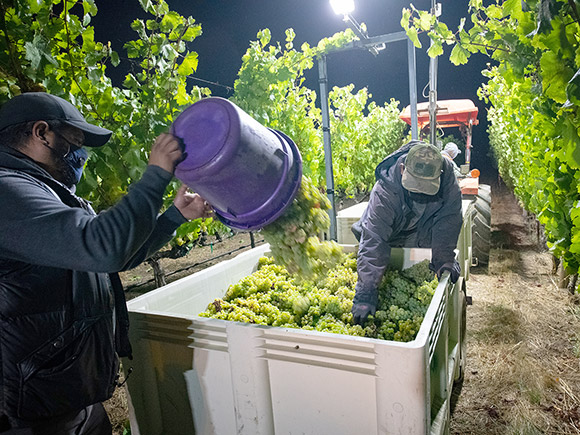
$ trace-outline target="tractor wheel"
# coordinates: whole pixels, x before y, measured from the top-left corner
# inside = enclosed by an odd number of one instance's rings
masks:
[[[480,183],[477,197],[474,204],[474,212],[472,218],[472,255],[474,259],[474,266],[483,269],[487,268],[489,261],[489,257],[491,238],[491,187],[488,185],[481,185]]]

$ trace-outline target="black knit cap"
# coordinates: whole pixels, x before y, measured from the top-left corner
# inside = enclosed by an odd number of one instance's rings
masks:
[[[104,145],[110,138],[112,134],[110,130],[90,124],[86,121],[77,108],[67,101],[59,97],[43,92],[29,92],[14,97],[6,102],[0,109],[0,131],[7,127],[25,122],[59,120],[66,124],[79,129],[83,131],[85,138],[84,145],[92,147],[96,147]]]

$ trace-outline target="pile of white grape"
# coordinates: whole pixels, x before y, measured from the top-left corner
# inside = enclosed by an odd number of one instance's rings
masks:
[[[330,221],[327,211],[331,205],[327,197],[316,188],[309,178],[303,176],[301,185],[292,203],[280,218],[265,227],[261,231],[265,239],[270,245],[272,255],[276,263],[286,268],[290,273],[295,274],[302,279],[313,279],[324,274],[342,258],[342,249],[335,241],[320,241],[324,232],[328,230]]]
[[[341,254],[341,260],[324,275],[319,275],[315,280],[305,280],[294,275],[270,257],[260,257],[258,270],[230,287],[223,299],[214,300],[200,316],[235,321],[283,327],[312,330],[406,342],[415,338],[438,282],[425,261],[402,271],[389,270],[386,274],[379,289],[379,306],[374,316],[370,316],[364,326],[353,325],[351,311],[357,278],[356,260],[352,254]]]

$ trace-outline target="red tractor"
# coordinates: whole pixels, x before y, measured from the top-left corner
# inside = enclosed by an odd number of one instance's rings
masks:
[[[437,128],[441,130],[448,128],[458,128],[465,143],[465,163],[460,166],[461,174],[458,179],[464,199],[470,199],[474,201],[474,209],[472,235],[472,266],[488,267],[491,233],[491,186],[479,183],[479,170],[475,169],[471,170],[472,127],[479,124],[477,117],[478,109],[471,100],[463,99],[456,100],[437,100],[436,113]],[[417,104],[418,125],[421,139],[428,137],[430,123],[428,102]],[[411,118],[410,105],[403,110],[399,117],[411,126]]]

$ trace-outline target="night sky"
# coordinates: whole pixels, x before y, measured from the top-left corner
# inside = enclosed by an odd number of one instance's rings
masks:
[[[190,44],[189,49],[199,54],[199,65],[193,83],[210,88],[214,96],[229,97],[241,63],[241,58],[260,29],[269,28],[272,34],[272,41],[284,42],[286,28],[293,28],[296,34],[294,42],[297,50],[304,41],[314,46],[323,38],[345,29],[342,17],[335,15],[327,0],[167,0],[170,8],[185,16],[193,16],[202,26],[203,34]],[[329,86],[342,86],[353,83],[356,90],[366,86],[372,95],[372,99],[380,104],[393,98],[400,101],[400,109],[409,104],[407,57],[406,42],[397,42],[389,45],[375,57],[367,51],[360,50],[331,54],[328,58],[328,70]],[[482,168],[482,180],[495,177],[489,160],[485,104],[477,98],[477,89],[484,80],[481,74],[489,59],[480,55],[473,56],[467,65],[456,67],[448,61],[449,50],[439,58],[438,73],[438,99],[470,98],[478,106],[480,124],[474,128],[472,167]],[[96,41],[111,41],[113,48],[123,55],[122,43],[137,36],[129,27],[133,18],[146,16],[136,0],[96,0],[100,11],[93,21]],[[370,37],[401,31],[400,21],[402,7],[409,7],[409,1],[397,0],[355,0],[356,8],[352,15],[359,23],[365,22]],[[466,0],[441,0],[443,13],[440,19],[452,29],[456,29],[460,19],[468,14]],[[416,50],[417,64],[417,89],[419,102],[428,100],[422,96],[423,89],[428,86],[429,59],[425,52],[429,43],[427,38],[420,38],[424,48]],[[306,75],[306,86],[319,92],[317,63]],[[431,0],[414,0],[413,4],[419,9],[426,10],[430,8]],[[111,77],[121,79],[127,71],[111,68],[107,69]]]

